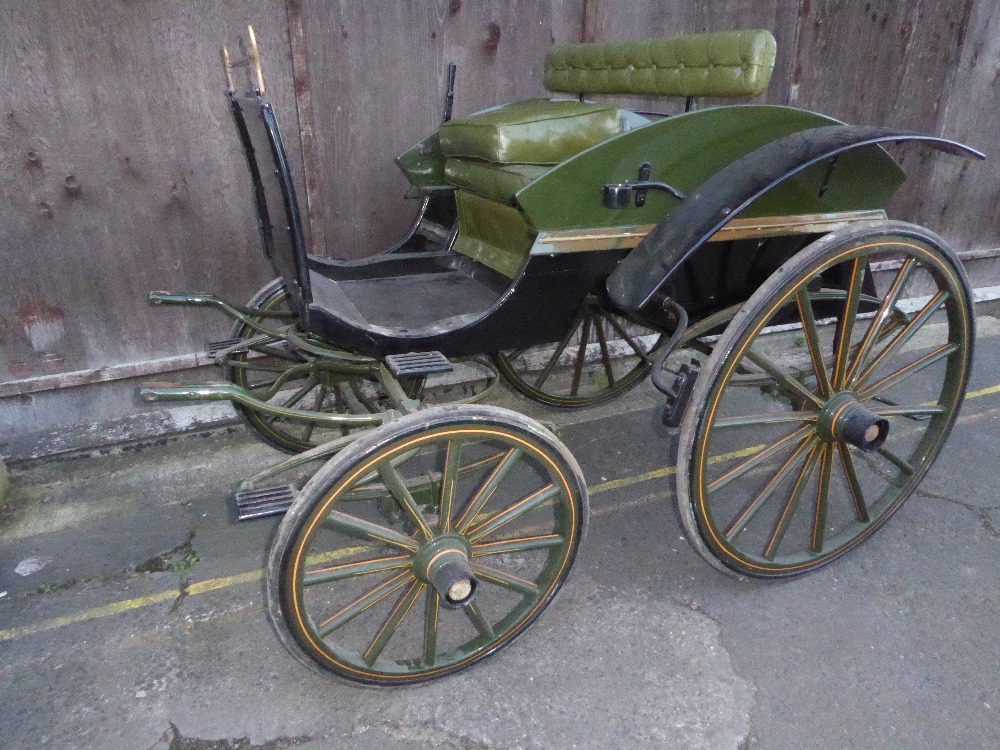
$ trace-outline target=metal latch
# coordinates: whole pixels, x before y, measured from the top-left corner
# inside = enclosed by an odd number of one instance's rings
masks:
[[[652,189],[663,190],[679,200],[684,200],[686,195],[669,184],[649,179],[651,172],[651,164],[647,162],[640,165],[638,181],[608,184],[603,187],[603,202],[605,207],[611,209],[622,209],[630,206],[641,207],[645,205],[647,190]]]

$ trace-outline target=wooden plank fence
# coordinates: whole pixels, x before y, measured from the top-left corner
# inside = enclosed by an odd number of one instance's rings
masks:
[[[401,201],[406,185],[392,158],[435,127],[441,115],[447,62],[459,63],[455,113],[465,114],[495,103],[545,94],[542,78],[545,53],[555,43],[753,27],[770,28],[778,40],[778,60],[771,88],[761,101],[811,108],[854,123],[882,124],[947,135],[994,155],[999,129],[996,77],[1000,66],[1000,6],[991,0],[869,0],[849,3],[835,0],[514,0],[165,0],[154,3],[121,3],[114,0],[30,0],[0,4],[0,263],[3,292],[0,303],[0,454],[14,455],[14,438],[143,412],[131,396],[136,376],[178,370],[171,378],[189,378],[206,340],[227,336],[227,324],[213,311],[148,308],[144,295],[154,289],[213,291],[242,301],[269,279],[258,247],[247,178],[225,105],[218,50],[253,22],[263,49],[268,91],[283,124],[315,251],[329,257],[363,257],[387,245],[408,225],[414,208]],[[961,251],[1000,247],[1000,170],[911,151],[901,157],[912,179],[894,203],[892,215],[920,222],[946,235]],[[677,112],[684,102],[629,99],[620,104]]]

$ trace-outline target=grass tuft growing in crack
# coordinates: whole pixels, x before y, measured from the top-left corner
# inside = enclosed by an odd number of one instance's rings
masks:
[[[188,575],[199,561],[200,557],[193,546],[194,529],[192,529],[183,543],[173,549],[151,558],[135,566],[134,571],[138,573],[171,572],[183,577]]]

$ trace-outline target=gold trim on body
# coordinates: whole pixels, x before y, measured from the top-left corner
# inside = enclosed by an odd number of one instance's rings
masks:
[[[711,237],[710,241],[724,241],[778,235],[824,233],[829,232],[859,221],[883,220],[887,217],[883,210],[864,210],[816,214],[734,219]],[[634,249],[656,225],[641,225],[585,230],[577,229],[540,232],[531,250],[532,255],[544,255],[614,249]]]

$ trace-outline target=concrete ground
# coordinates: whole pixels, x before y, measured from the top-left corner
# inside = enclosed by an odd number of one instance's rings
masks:
[[[231,490],[239,480],[278,456],[242,431],[191,437],[145,448],[11,468],[12,490],[0,525],[0,747],[195,750],[310,748],[583,748],[646,747],[791,750],[834,747],[987,749],[1000,746],[1000,506],[995,490],[1000,418],[1000,336],[986,335],[980,339],[970,395],[953,435],[921,489],[873,540],[821,571],[779,583],[741,582],[725,577],[702,561],[685,539],[674,511],[671,437],[657,423],[660,398],[645,386],[606,407],[554,415],[508,395],[504,404],[564,423],[563,438],[584,468],[592,492],[590,533],[562,595],[518,642],[467,672],[422,686],[387,691],[362,688],[306,670],[282,649],[263,614],[261,571],[276,520],[236,523],[229,506]]]

